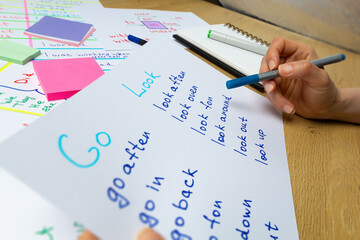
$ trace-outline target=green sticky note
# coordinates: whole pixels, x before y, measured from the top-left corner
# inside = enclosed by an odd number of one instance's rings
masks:
[[[4,40],[0,41],[0,59],[3,60],[23,65],[32,59],[40,55],[41,54],[40,50],[20,44],[16,42],[8,40]]]

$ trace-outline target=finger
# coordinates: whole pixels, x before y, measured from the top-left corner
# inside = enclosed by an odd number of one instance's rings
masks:
[[[299,48],[299,47],[303,45],[299,43],[288,39],[282,38],[275,38],[272,42],[269,48],[271,54],[279,54],[279,57],[283,55],[286,56],[288,56],[294,54]]]
[[[293,114],[295,113],[295,109],[293,105],[288,99],[284,97],[278,89],[275,90],[277,91],[272,92],[267,95],[270,101],[275,108],[285,113],[289,114]]]
[[[151,228],[144,228],[139,232],[137,236],[137,240],[164,240],[164,238],[154,230]]]
[[[322,69],[316,66],[309,61],[305,60],[300,61],[292,62],[291,62],[280,65],[278,70],[280,75],[281,76],[285,78],[299,79],[303,79],[306,82],[311,86],[315,87],[318,86],[322,86],[327,83],[329,79],[327,73]]]
[[[269,94],[273,92],[275,90],[276,84],[274,80],[264,80],[266,81],[262,81],[263,86],[266,92]]]
[[[270,70],[266,61],[265,57],[265,55],[262,59],[259,72],[261,73],[270,71]]]
[[[98,238],[90,232],[88,230],[84,230],[84,232],[79,236],[78,240],[99,240],[99,238]]]
[[[280,60],[281,56],[289,56],[296,52],[299,46],[299,43],[287,39],[281,38],[275,38],[272,42],[265,56],[265,61],[271,71],[277,68],[280,63]]]
[[[301,60],[310,60],[317,59],[318,56],[313,48],[298,42],[283,38],[275,38],[272,42],[269,48],[265,57],[268,65],[271,70],[275,69],[281,64],[285,62],[289,62]]]

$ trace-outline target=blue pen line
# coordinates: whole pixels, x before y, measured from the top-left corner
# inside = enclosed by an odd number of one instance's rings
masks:
[[[200,134],[205,135],[205,133],[201,132],[198,130],[192,127],[191,128],[191,129],[199,133]]]
[[[225,145],[213,139],[210,140],[220,145],[225,147]]]
[[[161,107],[157,106],[159,105],[154,104],[152,105],[166,112],[166,110]]]
[[[264,162],[257,159],[253,159],[265,165],[269,165],[268,164]]]
[[[171,116],[181,122],[182,122],[184,121],[180,119],[173,115]]]
[[[34,91],[42,95],[44,95],[44,93],[39,92],[39,90],[38,89],[28,90],[19,89],[3,85],[0,85],[0,87],[2,87],[14,90],[25,92],[30,92]]]
[[[233,149],[234,151],[246,157],[247,157],[247,155],[235,149]]]

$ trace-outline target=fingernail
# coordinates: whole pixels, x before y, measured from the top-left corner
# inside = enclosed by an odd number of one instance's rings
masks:
[[[274,88],[274,86],[270,83],[266,83],[268,84],[263,84],[264,88],[267,93],[271,93]]]
[[[282,109],[283,111],[284,112],[288,114],[293,114],[295,112],[293,107],[289,105],[284,105]]]
[[[270,70],[274,70],[275,66],[276,66],[274,61],[272,60],[270,60],[269,62],[269,66],[268,64]]]
[[[283,64],[279,66],[279,71],[280,71],[285,74],[291,74],[293,70],[293,69],[292,65],[288,64]]]

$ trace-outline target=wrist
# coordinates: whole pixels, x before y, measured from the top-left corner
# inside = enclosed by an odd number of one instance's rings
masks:
[[[328,119],[343,121],[356,123],[360,123],[360,93],[359,88],[342,88],[338,90],[337,98],[332,109],[329,113]]]

